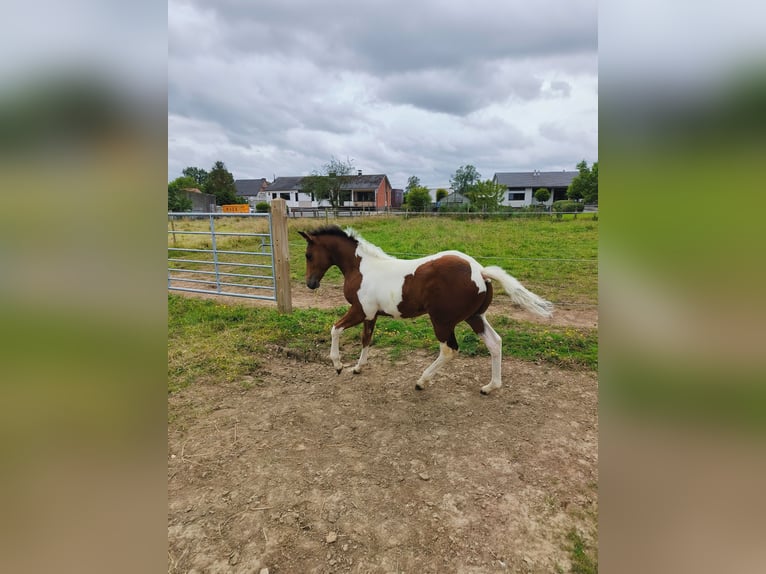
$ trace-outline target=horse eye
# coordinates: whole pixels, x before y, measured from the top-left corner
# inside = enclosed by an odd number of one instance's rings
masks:
[[[312,254],[310,253],[306,253],[306,260],[311,261],[312,258]]]

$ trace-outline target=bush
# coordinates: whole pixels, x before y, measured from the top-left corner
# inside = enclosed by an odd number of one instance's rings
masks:
[[[470,211],[469,204],[467,203],[460,203],[454,202],[446,203],[442,202],[439,208],[439,212],[450,213],[465,213]]]
[[[270,207],[269,203],[265,202],[260,202],[255,205],[256,212],[260,213],[264,213],[269,212],[270,208]]]
[[[580,202],[577,202],[569,200],[561,200],[553,202],[552,206],[552,210],[559,213],[566,212],[582,212],[584,209],[584,204]]]
[[[551,192],[546,188],[538,188],[534,193],[534,197],[537,202],[542,204],[549,200],[551,196]]]

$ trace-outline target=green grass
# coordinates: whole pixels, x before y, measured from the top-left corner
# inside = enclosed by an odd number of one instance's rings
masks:
[[[598,220],[582,217],[575,219],[482,219],[466,221],[444,217],[438,218],[369,217],[337,221],[340,227],[352,226],[366,239],[393,256],[408,259],[451,249],[462,251],[472,256],[485,265],[500,265],[531,290],[553,301],[596,305],[597,299]],[[305,274],[305,242],[297,236],[297,231],[319,226],[325,221],[290,220],[290,244],[291,276],[294,281],[303,281]],[[326,275],[325,282],[340,284],[343,277],[335,268]]]
[[[575,529],[571,529],[567,535],[567,539],[569,543],[568,550],[570,555],[571,567],[570,573],[574,574],[597,574],[598,570],[597,558],[594,551],[590,549],[581,536]]]
[[[411,258],[455,248],[473,256],[484,265],[500,265],[536,293],[556,303],[597,304],[597,255],[598,221],[584,215],[575,219],[463,219],[424,217],[370,217],[336,220],[341,227],[354,226],[365,238],[396,257]],[[273,308],[234,305],[170,295],[168,351],[169,389],[175,391],[195,381],[258,380],[264,358],[280,349],[307,360],[325,360],[329,352],[329,328],[346,310],[300,309],[289,315],[281,315]],[[503,316],[492,318],[493,325],[503,339],[504,355],[565,368],[597,369],[598,345],[596,329],[576,329],[515,321]],[[436,352],[438,347],[429,319],[399,320],[383,317],[378,322],[373,344],[385,349],[392,360],[406,356],[413,348]],[[289,222],[291,279],[303,282],[305,271],[305,243],[296,232],[326,224],[324,220],[294,219]],[[486,347],[466,325],[459,325],[456,333],[462,354],[487,355]],[[261,232],[268,228],[265,219],[227,218],[216,224],[219,230]],[[260,238],[222,237],[219,247],[247,250],[259,246]],[[358,356],[360,326],[343,333],[344,356]],[[175,229],[205,230],[209,220],[175,221]],[[178,236],[177,246],[207,246],[205,236]],[[342,275],[335,267],[325,275],[324,283],[342,284]]]
[[[274,308],[229,305],[171,294],[168,298],[168,371],[169,391],[173,392],[197,381],[206,382],[233,381],[246,376],[258,380],[265,357],[279,349],[309,361],[323,361],[329,353],[329,329],[346,309],[299,309],[288,315],[281,314]],[[593,330],[545,326],[497,317],[494,325],[503,338],[504,355],[566,368],[597,369],[597,332]],[[423,349],[436,352],[438,347],[430,322],[426,317],[410,320],[399,320],[383,317],[378,320],[373,344],[386,350],[390,360],[400,359],[413,349]],[[462,353],[470,355],[488,355],[486,347],[467,326],[460,325],[456,332]],[[358,356],[361,326],[346,331],[341,339],[347,359]]]
[[[597,289],[598,221],[589,214],[580,214],[577,219],[497,218],[464,220],[444,217],[417,217],[413,218],[377,216],[334,220],[342,228],[352,226],[368,240],[392,255],[402,258],[414,258],[444,250],[455,249],[469,254],[485,265],[500,265],[533,291],[555,303],[563,302],[593,305],[597,304]],[[298,230],[308,230],[325,224],[324,219],[307,219],[289,220],[289,242],[292,280],[299,282],[305,278],[305,242],[298,235]],[[269,230],[266,219],[227,218],[216,222],[217,231],[236,232],[244,231],[260,233]],[[252,251],[261,251],[261,238],[222,236],[216,241],[219,249]],[[205,235],[177,236],[175,242],[168,236],[168,247],[210,248],[210,237]],[[174,221],[176,231],[185,230],[209,231],[209,219]],[[219,262],[238,260],[254,263],[269,263],[270,259],[263,257],[221,254]],[[209,254],[173,251],[173,258],[212,259]],[[331,284],[342,284],[342,276],[336,267],[326,274],[324,281]],[[184,264],[172,265],[191,269],[211,269],[210,265]]]

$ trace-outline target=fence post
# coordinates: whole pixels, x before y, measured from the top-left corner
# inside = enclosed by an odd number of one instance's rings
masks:
[[[290,272],[289,261],[289,249],[287,223],[286,202],[282,199],[273,199],[271,203],[272,239],[275,275],[275,287],[278,310],[283,313],[292,313]]]

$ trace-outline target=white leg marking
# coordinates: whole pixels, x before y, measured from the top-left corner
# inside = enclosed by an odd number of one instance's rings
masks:
[[[481,392],[486,395],[491,391],[502,386],[501,374],[502,356],[502,339],[487,321],[483,315],[484,331],[480,336],[486,345],[491,355],[492,365],[492,377],[490,383],[481,388]]]
[[[440,343],[440,353],[436,360],[428,367],[425,370],[416,384],[416,388],[420,390],[424,388],[425,383],[432,379],[435,373],[447,362],[454,356],[455,351],[449,347],[446,343]]]
[[[369,346],[362,348],[361,354],[357,364],[353,369],[353,373],[357,374],[361,373],[361,367],[367,363],[367,361],[369,350]]]
[[[340,360],[339,341],[340,335],[344,329],[342,328],[336,328],[333,326],[331,330],[331,346],[330,357],[337,372],[340,373],[343,368],[343,366]]]

